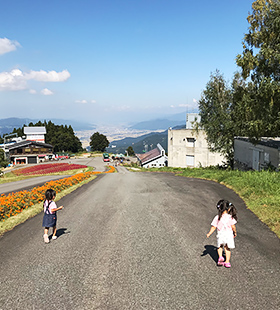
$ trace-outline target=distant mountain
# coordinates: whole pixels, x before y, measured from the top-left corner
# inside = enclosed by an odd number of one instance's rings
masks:
[[[130,127],[131,129],[144,130],[166,130],[171,127],[179,126],[186,123],[186,113],[179,113],[181,114],[176,114],[168,116],[168,118],[160,119],[152,119],[154,120],[145,121],[137,123]]]
[[[135,138],[129,137],[111,142],[109,146],[106,150],[107,152],[112,153],[121,153],[125,154],[125,150],[130,146],[132,146],[135,153],[141,153],[149,151],[155,148],[158,143],[160,143],[163,148],[167,151],[167,144],[168,130],[165,131],[160,133],[156,132],[154,132],[140,136]],[[182,126],[177,126],[172,129],[178,129],[185,128],[185,125],[180,125]]]
[[[7,134],[12,132],[14,128],[20,128],[24,126],[24,125],[28,125],[30,122],[35,123],[39,121],[44,122],[44,119],[38,120],[39,119],[18,118],[8,118],[4,119],[0,119],[0,135]],[[79,122],[70,120],[56,119],[50,119],[55,125],[65,125],[69,126],[71,125],[74,130],[74,131],[87,130],[91,130],[96,127],[95,126],[95,125],[87,123]],[[49,119],[46,119],[46,121],[49,121]]]

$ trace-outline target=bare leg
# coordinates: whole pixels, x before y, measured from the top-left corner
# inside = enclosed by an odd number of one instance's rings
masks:
[[[223,253],[223,247],[222,246],[218,248],[217,253],[218,251],[218,256],[221,257],[222,257]]]
[[[57,235],[56,234],[57,229],[55,225],[53,228],[53,236]]]
[[[49,239],[48,235],[49,227],[45,227],[44,231],[44,235],[43,238],[44,236],[44,241],[45,243],[49,243]]]
[[[229,263],[231,255],[231,252],[227,245],[225,247],[226,260],[225,263]]]

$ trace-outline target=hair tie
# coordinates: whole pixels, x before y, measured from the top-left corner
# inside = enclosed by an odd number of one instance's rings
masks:
[[[229,203],[229,206],[232,206],[232,203]]]

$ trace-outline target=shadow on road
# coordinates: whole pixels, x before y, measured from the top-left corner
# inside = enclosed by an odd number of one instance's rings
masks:
[[[65,234],[69,234],[70,232],[71,231],[67,231],[67,228],[60,228],[59,230],[58,228],[56,234],[57,238],[58,238],[63,235]],[[51,235],[50,237],[52,237]]]
[[[205,256],[209,254],[212,259],[217,263],[218,261],[217,247],[216,247],[212,245],[204,245],[205,249],[201,255],[201,256]]]

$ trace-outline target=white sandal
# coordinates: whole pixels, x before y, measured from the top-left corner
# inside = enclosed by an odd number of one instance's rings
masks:
[[[45,243],[49,243],[49,238],[47,234],[44,234],[43,238],[44,236],[44,241]]]

